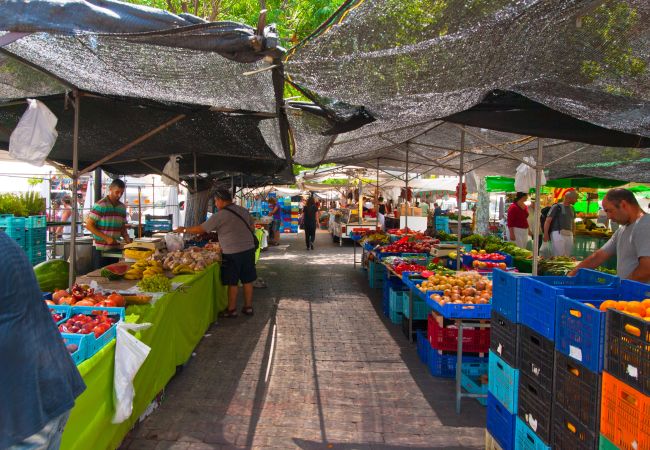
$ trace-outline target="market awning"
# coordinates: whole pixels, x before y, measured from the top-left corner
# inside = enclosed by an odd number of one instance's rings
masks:
[[[576,177],[574,178],[560,178],[547,181],[544,187],[551,188],[610,188],[619,187],[628,183],[625,181],[592,177]],[[515,192],[515,178],[505,177],[488,176],[486,178],[487,192]]]

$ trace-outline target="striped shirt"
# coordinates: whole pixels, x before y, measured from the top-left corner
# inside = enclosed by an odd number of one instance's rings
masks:
[[[93,220],[97,229],[104,234],[117,240],[121,235],[122,229],[126,222],[126,208],[124,204],[120,202],[116,205],[112,204],[108,197],[104,197],[96,203],[88,214],[88,217]],[[99,250],[108,250],[116,248],[120,244],[110,245],[103,241],[100,237],[93,235],[95,247]]]

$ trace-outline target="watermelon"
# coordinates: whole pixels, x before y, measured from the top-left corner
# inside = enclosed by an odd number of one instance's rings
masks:
[[[128,270],[130,265],[123,263],[115,263],[104,267],[101,271],[101,275],[109,280],[114,280],[121,279]]]
[[[33,269],[42,292],[52,292],[56,289],[66,289],[68,286],[69,268],[69,264],[67,261],[58,259],[48,260],[37,265]]]

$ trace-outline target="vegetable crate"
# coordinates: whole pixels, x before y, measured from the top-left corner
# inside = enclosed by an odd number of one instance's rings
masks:
[[[496,260],[484,259],[479,259],[475,258],[473,254],[465,254],[461,255],[462,263],[465,267],[473,268],[473,262],[476,260],[483,262],[500,263],[505,263],[507,267],[512,267],[513,260],[511,255],[505,253],[499,252],[495,252],[505,257],[505,260],[494,259]]]
[[[430,309],[426,302],[415,298],[413,300],[413,320],[421,320],[426,321],[429,315]],[[402,296],[402,312],[405,318],[410,318],[410,299],[408,295]]]
[[[523,276],[517,273],[504,271],[500,269],[494,269],[492,273],[493,275],[493,291],[492,302],[493,308],[511,322],[515,323],[519,323],[519,312],[520,282]]]
[[[519,334],[519,325],[509,320],[494,309],[492,310],[491,327],[489,330],[489,345],[491,350],[508,364],[513,367],[518,367],[519,363],[518,356]]]
[[[533,379],[521,372],[519,377],[518,402],[518,417],[522,419],[526,425],[528,425],[543,442],[548,445],[551,441],[552,423],[552,392],[544,389]]]
[[[86,346],[86,358],[92,357],[111,341],[116,338],[116,331],[117,323],[114,323],[108,330],[98,337],[95,337],[93,333],[82,335],[85,341],[84,345]],[[72,306],[70,314],[70,318],[77,314],[91,315],[95,311],[107,311],[109,316],[114,316],[119,321],[125,321],[125,308],[121,307],[105,307],[83,306]],[[66,336],[70,334],[65,333]]]
[[[650,297],[650,285],[622,279],[619,288],[603,289],[574,289],[570,291],[571,299],[565,295],[558,296],[556,307],[556,328],[555,345],[558,350],[584,365],[590,370],[596,372],[602,372],[604,364],[604,346],[606,327],[606,313],[598,309],[605,299],[618,301],[623,300],[642,300]],[[589,305],[582,302],[589,299]]]
[[[619,379],[646,395],[650,395],[650,322],[609,308],[607,312],[606,326],[607,330],[607,350],[605,370]]]
[[[47,305],[50,312],[54,312],[59,314],[63,316],[64,317],[60,320],[55,322],[57,326],[58,325],[68,319],[70,316],[71,307],[67,305]],[[51,296],[50,294],[50,298],[51,300]]]
[[[573,425],[594,434],[594,440],[598,433],[600,419],[601,397],[601,375],[591,371],[560,352],[556,352],[554,387],[554,404],[574,417],[572,421]]]
[[[520,286],[519,318],[520,322],[530,327],[551,341],[555,340],[556,301],[558,296],[562,294],[572,298],[571,288],[589,288],[596,296],[595,288],[618,288],[620,284],[618,277],[591,270],[580,269],[575,277],[551,276],[526,277],[522,278]]]
[[[428,360],[428,356],[430,345],[429,345],[425,331],[421,330],[416,330],[416,345],[417,353],[419,358],[422,363],[427,364]]]
[[[544,442],[520,417],[516,417],[515,442],[515,448],[518,450],[549,450],[552,448]]]
[[[516,414],[518,407],[518,390],[520,373],[519,369],[513,368],[500,358],[492,351],[489,351],[489,358],[488,383],[488,388],[491,394],[512,414]]]
[[[487,395],[488,389],[487,379],[485,378],[485,374],[478,376],[471,376],[462,371],[461,376],[461,387],[471,394]],[[487,405],[487,399],[484,397],[478,397],[474,398],[482,405],[485,406]],[[483,364],[481,363],[473,363],[476,364]]]
[[[556,403],[553,407],[553,426],[552,437],[553,443],[552,448],[555,450],[592,450],[598,448],[598,439],[599,433],[588,427],[574,416]]]
[[[529,377],[543,390],[549,393],[549,398],[553,388],[555,350],[553,342],[531,329],[522,325],[520,329],[519,356],[519,368],[521,372]]]
[[[442,305],[431,299],[429,295],[427,295],[426,302],[432,309],[440,314],[444,317],[450,319],[490,319],[492,304],[448,304]],[[426,294],[431,294],[434,292],[429,292]]]
[[[429,346],[428,361],[429,370],[432,376],[444,378],[456,378],[457,355],[455,352],[445,352],[434,349]],[[488,357],[464,355],[462,365],[461,371],[469,376],[479,376],[487,372],[488,362]]]
[[[503,450],[515,450],[515,430],[516,414],[511,414],[505,406],[500,403],[492,393],[488,390],[487,405],[487,430]]]
[[[428,317],[428,339],[431,346],[435,349],[449,351],[457,351],[458,331],[455,322],[445,319],[439,313],[433,312]],[[487,353],[490,347],[490,328],[473,328],[463,325],[463,352],[470,352]]]
[[[73,360],[77,365],[89,358],[87,345],[88,343],[87,335],[66,333],[61,333],[62,338],[66,346],[72,344],[77,345],[77,350],[70,354]]]
[[[650,398],[604,371],[603,373],[602,386],[602,405],[600,431],[612,444],[618,448],[626,450],[638,450],[650,448]]]

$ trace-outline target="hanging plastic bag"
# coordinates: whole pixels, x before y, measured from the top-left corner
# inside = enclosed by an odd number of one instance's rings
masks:
[[[58,120],[56,116],[40,101],[32,99],[27,99],[28,107],[10,136],[9,145],[9,153],[12,158],[42,167],[56,141],[58,134],[55,128]]]
[[[184,243],[183,239],[179,234],[173,233],[165,233],[165,239],[166,247],[168,252],[172,252],[182,250],[184,247]]]
[[[545,241],[547,242],[543,242],[541,246],[539,251],[539,255],[544,258],[549,258],[553,257],[552,245],[550,241]]]
[[[175,186],[179,183],[175,180],[179,180],[179,165],[178,160],[183,156],[174,154],[169,156],[169,160],[166,164],[163,170],[162,183],[168,186]]]
[[[151,323],[136,324],[123,322],[119,322],[117,326],[117,332],[115,358],[114,381],[115,414],[112,420],[114,424],[121,423],[131,416],[133,408],[133,399],[135,394],[134,390],[133,381],[139,370],[150,352],[151,348],[129,333],[129,330],[136,331],[141,331],[151,326]]]
[[[522,163],[517,167],[515,177],[515,190],[518,192],[523,192],[528,193],[530,189],[534,189],[536,184],[536,171],[534,168],[536,165],[535,159],[531,157],[524,157],[523,160],[529,164]],[[544,172],[542,170],[540,182],[540,186],[546,185],[546,180]]]
[[[479,191],[478,186],[479,188],[479,180],[474,170],[470,170],[465,176],[466,191],[469,193],[476,193]]]

